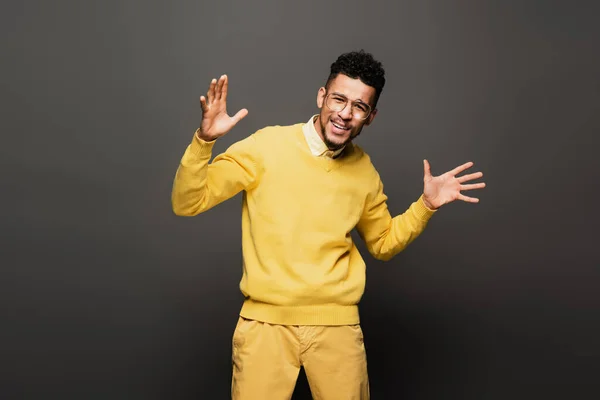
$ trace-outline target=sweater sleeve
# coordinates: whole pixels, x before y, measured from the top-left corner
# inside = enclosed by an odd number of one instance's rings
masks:
[[[375,187],[368,197],[361,217],[357,226],[357,231],[364,241],[371,255],[377,259],[387,261],[403,250],[423,232],[429,220],[436,211],[426,207],[421,196],[403,213],[392,218],[387,206],[387,200],[380,177],[377,175]]]
[[[252,135],[231,145],[225,152],[216,156],[213,161],[209,163],[214,145],[217,141],[206,142],[194,134],[194,138],[185,151],[175,175],[171,197],[173,212],[180,216],[194,216],[208,210],[222,202],[234,196],[243,190],[247,190],[257,184],[261,174],[262,165],[256,142],[256,136]]]

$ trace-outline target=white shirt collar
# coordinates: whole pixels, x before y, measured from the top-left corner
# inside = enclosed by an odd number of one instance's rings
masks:
[[[336,157],[338,155],[344,150],[344,147],[335,151],[329,150],[317,132],[314,125],[315,120],[318,115],[313,115],[303,126],[304,135],[312,154],[316,156],[324,156],[330,158]]]

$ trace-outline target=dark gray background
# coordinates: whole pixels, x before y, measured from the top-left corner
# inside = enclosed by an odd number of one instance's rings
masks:
[[[230,112],[247,106],[250,115],[217,144],[216,153],[265,125],[300,123],[316,112],[315,95],[327,76],[329,66],[341,52],[365,48],[384,63],[388,79],[374,123],[357,140],[370,153],[383,178],[392,212],[401,213],[422,193],[422,158],[428,158],[436,175],[472,159],[488,184],[478,205],[450,204],[437,214],[422,237],[390,262],[377,262],[364,252],[368,265],[367,289],[361,308],[374,399],[595,399],[600,397],[600,320],[598,236],[598,144],[600,104],[598,10],[589,2],[527,1],[259,1],[169,2],[123,1],[27,1],[2,4],[2,203],[0,396],[4,399],[228,399],[231,337],[242,299],[238,287],[241,271],[240,196],[196,218],[175,217],[170,208],[170,190],[176,167],[200,120],[199,98],[212,78],[226,72],[230,78]],[[306,382],[301,376],[295,398],[308,398]]]

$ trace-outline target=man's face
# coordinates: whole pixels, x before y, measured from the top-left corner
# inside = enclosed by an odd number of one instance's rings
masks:
[[[336,78],[331,81],[328,89],[320,88],[317,97],[317,104],[320,109],[319,117],[315,124],[316,129],[321,138],[330,150],[336,150],[342,147],[359,135],[363,127],[370,124],[375,116],[377,111],[373,105],[376,92],[374,88],[365,84],[359,79],[354,79],[340,73]],[[338,100],[344,97],[350,101],[342,111],[334,111],[327,107],[325,103],[327,94],[330,96],[337,96]],[[361,106],[361,102],[369,105],[372,109],[369,116],[363,120],[357,118],[354,114]],[[351,103],[355,104],[354,108]]]

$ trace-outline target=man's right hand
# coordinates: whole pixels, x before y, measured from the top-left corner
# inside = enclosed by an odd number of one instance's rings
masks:
[[[212,141],[224,135],[230,130],[243,118],[248,114],[248,110],[244,108],[239,111],[231,118],[227,113],[226,105],[228,86],[228,76],[222,75],[219,80],[213,79],[210,84],[206,97],[201,95],[200,99],[202,114],[202,119],[198,133],[198,137],[205,141]]]

